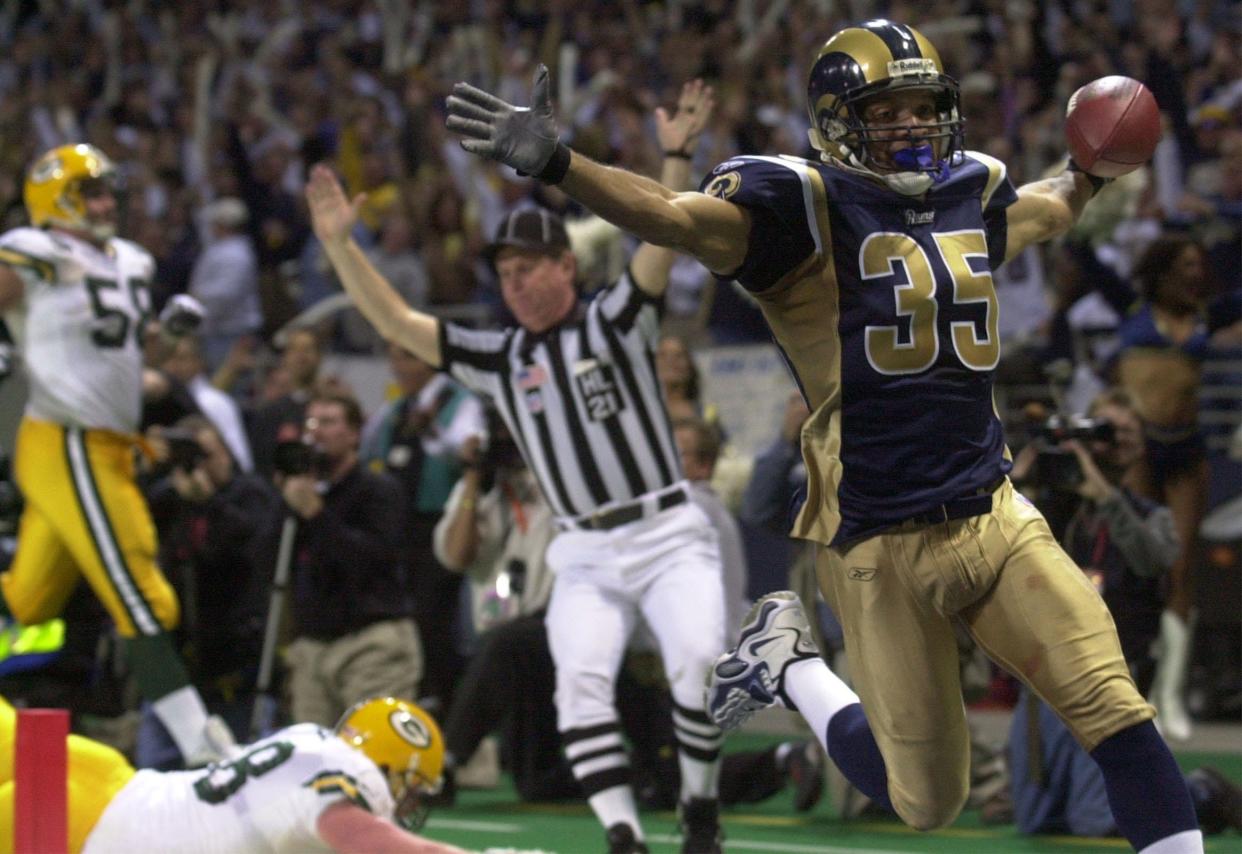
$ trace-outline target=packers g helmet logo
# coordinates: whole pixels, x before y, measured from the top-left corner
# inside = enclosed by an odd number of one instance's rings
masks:
[[[741,186],[741,177],[739,172],[733,171],[715,178],[704,189],[705,194],[723,199],[727,199],[734,195]]]
[[[394,731],[404,740],[417,748],[426,749],[432,744],[431,734],[424,721],[399,709],[391,712],[389,716],[389,722]]]
[[[36,184],[43,184],[58,177],[63,169],[63,162],[55,150],[48,153],[32,166],[29,175],[29,181]]]

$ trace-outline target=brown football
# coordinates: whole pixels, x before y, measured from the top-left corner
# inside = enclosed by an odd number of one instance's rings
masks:
[[[1087,172],[1105,178],[1115,178],[1133,171],[1150,160],[1161,135],[1161,117],[1154,96],[1141,82],[1125,76],[1108,76],[1092,81],[1076,91],[1069,100],[1066,118],[1066,134],[1069,151],[1075,162]]]

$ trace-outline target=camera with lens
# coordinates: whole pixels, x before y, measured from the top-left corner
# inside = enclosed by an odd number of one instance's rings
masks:
[[[276,472],[286,477],[312,474],[320,468],[320,455],[312,444],[299,440],[285,440],[277,443],[274,450],[273,465]]]
[[[1062,442],[1075,440],[1086,443],[1089,451],[1091,442],[1113,443],[1115,439],[1115,427],[1109,420],[1076,415],[1053,415],[1036,427],[1035,437],[1041,444],[1036,461],[1032,479],[1053,491],[1066,492],[1076,492],[1084,479],[1077,457],[1073,451],[1059,446]]]
[[[172,469],[180,469],[184,471],[191,471],[207,458],[207,453],[198,441],[193,431],[172,428],[164,431],[162,435],[169,448],[168,466]]]
[[[1068,440],[1113,442],[1115,438],[1115,427],[1109,420],[1078,415],[1063,416],[1054,414],[1038,427],[1037,435],[1047,442],[1055,444]]]
[[[482,475],[482,485],[485,492],[494,486],[497,473],[502,469],[511,469],[523,465],[520,449],[497,411],[490,406],[484,410],[489,439],[482,451],[477,466]]]

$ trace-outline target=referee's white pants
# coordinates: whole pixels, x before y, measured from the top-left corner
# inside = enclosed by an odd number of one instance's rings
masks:
[[[585,728],[616,720],[614,684],[630,638],[641,613],[658,642],[674,701],[687,709],[702,710],[706,673],[724,647],[724,597],[718,537],[708,516],[693,503],[687,503],[609,531],[569,531],[558,534],[548,548],[547,559],[556,576],[546,621],[550,648],[556,668],[556,704],[560,731]]]

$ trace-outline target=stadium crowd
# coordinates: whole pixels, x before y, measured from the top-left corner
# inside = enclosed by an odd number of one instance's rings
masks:
[[[1194,716],[1239,717],[1238,534],[1200,542],[1203,517],[1237,495],[1242,341],[1242,79],[1238,74],[1242,27],[1237,6],[1220,0],[834,2],[827,0],[404,3],[399,0],[156,2],[8,2],[0,12],[0,230],[26,224],[22,181],[39,154],[65,143],[90,142],[114,160],[123,190],[119,232],[153,254],[152,312],[188,293],[207,310],[200,332],[148,368],[159,392],[143,417],[153,461],[139,477],[159,530],[160,562],[183,603],[179,646],[205,703],[247,741],[255,695],[284,696],[280,719],[331,723],[355,702],[378,693],[417,698],[448,729],[449,776],[469,782],[461,744],[475,749],[488,726],[506,734],[504,761],[536,796],[573,797],[575,783],[545,726],[551,696],[526,696],[502,725],[500,711],[455,703],[457,690],[480,697],[498,665],[469,658],[539,644],[549,582],[528,541],[546,546],[552,519],[516,458],[477,399],[400,348],[389,349],[356,312],[325,309],[342,290],[312,229],[304,192],[311,165],[330,163],[351,195],[366,193],[354,239],[410,305],[482,327],[510,320],[484,248],[511,212],[536,205],[565,216],[586,293],[614,282],[636,243],[547,186],[464,152],[445,126],[444,98],[459,80],[524,105],[536,64],[550,66],[559,120],[575,150],[650,176],[661,171],[653,114],[694,77],[714,86],[718,105],[691,162],[694,179],[733,154],[810,153],[804,76],[825,37],[851,22],[878,15],[918,25],[960,82],[968,145],[1005,161],[1015,185],[1063,167],[1065,102],[1081,84],[1122,73],[1144,81],[1160,103],[1166,131],[1151,165],[1107,186],[1066,240],[1025,251],[996,275],[1004,349],[997,390],[1019,466],[1013,478],[1045,511],[1059,536],[1079,509],[1083,477],[1063,472],[1090,449],[1058,446],[1049,415],[1081,414],[1118,383],[1147,422],[1167,429],[1149,445],[1155,490],[1141,507],[1169,506],[1168,537],[1183,549],[1137,599],[1118,600],[1146,620],[1139,685],[1159,708],[1169,737],[1186,738]],[[808,572],[780,536],[797,478],[798,398],[772,411],[773,446],[726,480],[730,423],[718,417],[692,357],[709,346],[767,342],[760,311],[746,294],[683,258],[671,270],[658,365],[686,466],[708,479],[725,444],[716,486],[740,524],[751,599]],[[148,710],[136,732],[107,723],[137,709],[100,605],[80,590],[64,615],[65,634],[27,651],[10,625],[0,656],[0,695],[70,708],[141,763],[167,768],[179,763]],[[1202,325],[1197,374],[1164,387],[1125,354],[1151,344],[1134,330],[1145,311],[1162,332],[1160,309]],[[284,517],[298,517],[284,664],[269,683],[259,658]],[[732,801],[756,800],[793,779],[800,809],[817,802],[823,758],[801,741],[761,756],[761,782]],[[322,369],[330,353],[386,355],[392,374],[383,410],[364,414],[356,400],[377,396]],[[638,708],[669,704],[637,644],[619,698]],[[654,741],[639,798],[649,806],[670,804],[658,757],[674,736],[636,723]],[[476,538],[456,529],[445,557],[446,526],[477,502],[488,514]],[[1195,578],[1233,590],[1234,613],[1196,599]],[[820,607],[822,640],[840,646],[831,613]],[[361,648],[383,659],[369,670],[350,658]],[[1166,670],[1146,654],[1159,637]],[[1007,682],[996,675],[992,699],[1006,699]],[[997,818],[1013,809],[986,793]],[[4,384],[21,366],[3,357]],[[317,493],[314,473],[334,484]]]

